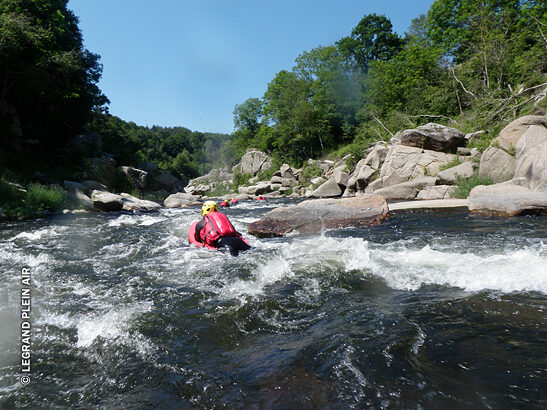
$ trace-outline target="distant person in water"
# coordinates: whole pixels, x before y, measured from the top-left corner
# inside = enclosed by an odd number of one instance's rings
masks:
[[[220,212],[216,201],[206,201],[202,206],[202,213],[203,219],[196,224],[195,237],[196,241],[217,248],[227,247],[232,255],[237,256],[240,251],[250,250],[250,246],[243,240],[242,236],[233,226],[226,215]]]

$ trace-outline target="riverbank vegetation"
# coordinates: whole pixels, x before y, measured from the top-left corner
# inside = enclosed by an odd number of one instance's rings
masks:
[[[435,0],[426,15],[417,16],[403,36],[395,32],[388,17],[374,14],[355,16],[356,26],[334,44],[320,46],[296,56],[294,66],[280,71],[271,79],[263,96],[253,96],[234,107],[234,133],[229,135],[192,131],[183,127],[143,127],[108,114],[108,98],[97,87],[102,71],[99,56],[84,48],[77,17],[67,7],[67,0],[0,0],[0,152],[1,172],[14,171],[22,185],[35,181],[35,171],[41,171],[57,182],[81,172],[92,153],[66,154],[65,144],[78,133],[95,132],[102,136],[102,151],[111,154],[119,165],[137,166],[144,162],[152,162],[184,181],[203,174],[215,167],[234,164],[249,147],[257,148],[273,154],[274,161],[300,167],[308,158],[352,156],[347,162],[350,168],[361,158],[365,149],[378,140],[388,140],[398,131],[431,122],[452,126],[464,132],[488,130],[470,143],[483,151],[500,129],[515,117],[526,114],[546,114],[547,102],[541,94],[547,84],[547,4],[534,0],[490,0],[479,2],[468,0]]]

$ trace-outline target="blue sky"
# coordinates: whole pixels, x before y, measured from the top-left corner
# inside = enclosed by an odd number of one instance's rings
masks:
[[[233,108],[250,97],[262,97],[268,84],[280,70],[292,68],[298,55],[320,45],[327,46],[348,35],[364,15],[374,13],[386,15],[392,22],[397,33],[403,34],[414,18],[428,10],[433,0],[342,0],[338,1],[316,0],[279,0],[273,1],[241,0],[70,0],[68,6],[79,17],[85,45],[89,50],[100,55],[103,66],[103,76],[99,86],[111,102],[109,112],[127,121],[133,121],[140,125],[184,126],[192,130],[229,133],[233,131]]]

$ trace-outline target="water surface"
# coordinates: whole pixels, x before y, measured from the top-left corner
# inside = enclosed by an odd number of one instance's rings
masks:
[[[546,364],[547,218],[533,216],[499,219],[458,212],[397,213],[381,226],[324,232],[320,235],[264,239],[248,237],[254,249],[235,258],[227,253],[189,247],[185,236],[191,223],[199,217],[199,209],[166,209],[154,214],[104,214],[0,224],[0,407],[54,407],[301,408],[545,408]],[[20,382],[20,269],[26,265],[32,269],[32,381],[24,387]],[[245,233],[248,225],[269,210],[290,200],[246,202],[225,211],[238,230]]]

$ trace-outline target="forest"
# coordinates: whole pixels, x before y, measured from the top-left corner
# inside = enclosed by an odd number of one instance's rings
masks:
[[[533,0],[435,0],[427,13],[416,17],[403,36],[395,33],[388,17],[374,14],[355,16],[357,25],[334,44],[316,47],[295,57],[294,67],[278,72],[268,84],[263,96],[249,98],[234,107],[234,133],[227,135],[197,132],[183,127],[140,126],[111,115],[108,111],[108,99],[97,86],[102,72],[100,57],[84,47],[77,16],[67,8],[67,0],[0,0],[0,163],[27,178],[38,169],[70,175],[84,158],[67,162],[58,149],[76,134],[90,131],[102,135],[103,151],[113,154],[120,166],[152,161],[186,181],[216,167],[235,164],[248,147],[269,151],[278,160],[298,167],[305,159],[352,154],[356,160],[372,142],[391,138],[397,131],[430,122],[453,126],[465,132],[499,128],[518,115],[545,112],[546,103],[535,104],[532,92],[547,83],[547,3]],[[474,143],[483,150],[495,135],[490,132]],[[40,147],[34,155],[28,146]]]

